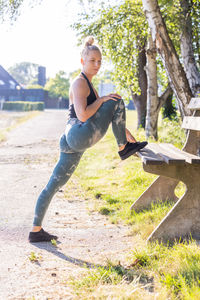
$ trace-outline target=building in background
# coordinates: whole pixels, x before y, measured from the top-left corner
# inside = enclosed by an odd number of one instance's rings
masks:
[[[112,83],[106,83],[102,81],[101,81],[100,85],[99,83],[98,92],[100,97],[107,95],[111,93],[114,93],[115,91],[115,85]],[[134,105],[133,100],[129,100],[128,104],[126,104],[126,108],[129,110],[135,110],[135,106]]]
[[[45,104],[45,108],[68,108],[69,103],[68,99],[59,99],[55,98],[55,99],[50,98],[47,91],[41,88],[42,89],[27,89],[22,87],[0,64],[0,110],[2,107],[2,103],[5,101],[23,101],[40,102],[44,102]],[[38,70],[38,84],[42,86],[46,85],[46,68],[39,65]]]
[[[22,88],[20,85],[8,72],[0,65],[0,90],[11,90]]]
[[[115,85],[112,83],[106,83],[102,81],[101,81],[98,88],[98,92],[100,97],[107,95],[114,92],[115,90]]]
[[[38,69],[38,84],[44,87],[46,83],[46,68],[42,66],[39,66]]]

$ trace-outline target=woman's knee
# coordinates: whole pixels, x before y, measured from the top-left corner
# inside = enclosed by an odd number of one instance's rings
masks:
[[[118,105],[119,109],[124,110],[125,108],[125,104],[123,99],[121,99],[118,101]]]
[[[104,103],[103,106],[105,106],[105,108],[110,107],[114,110],[121,109],[121,110],[125,109],[125,105],[123,99],[119,99],[115,101],[114,100],[110,100]]]
[[[93,145],[93,137],[83,136],[78,137],[80,138],[76,138],[72,136],[68,136],[67,139],[67,141],[71,148],[77,153],[82,153],[87,149]]]

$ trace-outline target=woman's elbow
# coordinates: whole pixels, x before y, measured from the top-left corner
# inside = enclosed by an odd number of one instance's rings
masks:
[[[78,114],[77,116],[80,121],[82,122],[86,122],[88,118],[85,116],[81,114]]]
[[[85,118],[78,118],[82,123],[83,121],[83,123],[87,121],[87,119]]]

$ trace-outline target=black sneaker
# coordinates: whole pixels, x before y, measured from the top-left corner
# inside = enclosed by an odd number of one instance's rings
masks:
[[[32,243],[47,241],[56,240],[58,239],[58,237],[54,235],[52,235],[48,233],[42,229],[38,232],[30,232],[29,235],[29,242]]]
[[[130,156],[137,152],[146,146],[149,143],[146,141],[142,142],[129,143],[128,141],[124,149],[118,152],[119,155],[122,160],[124,160]]]

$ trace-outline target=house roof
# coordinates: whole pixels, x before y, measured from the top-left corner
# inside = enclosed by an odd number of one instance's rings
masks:
[[[20,84],[3,68],[0,64],[0,89],[16,89],[18,85],[21,88]]]

